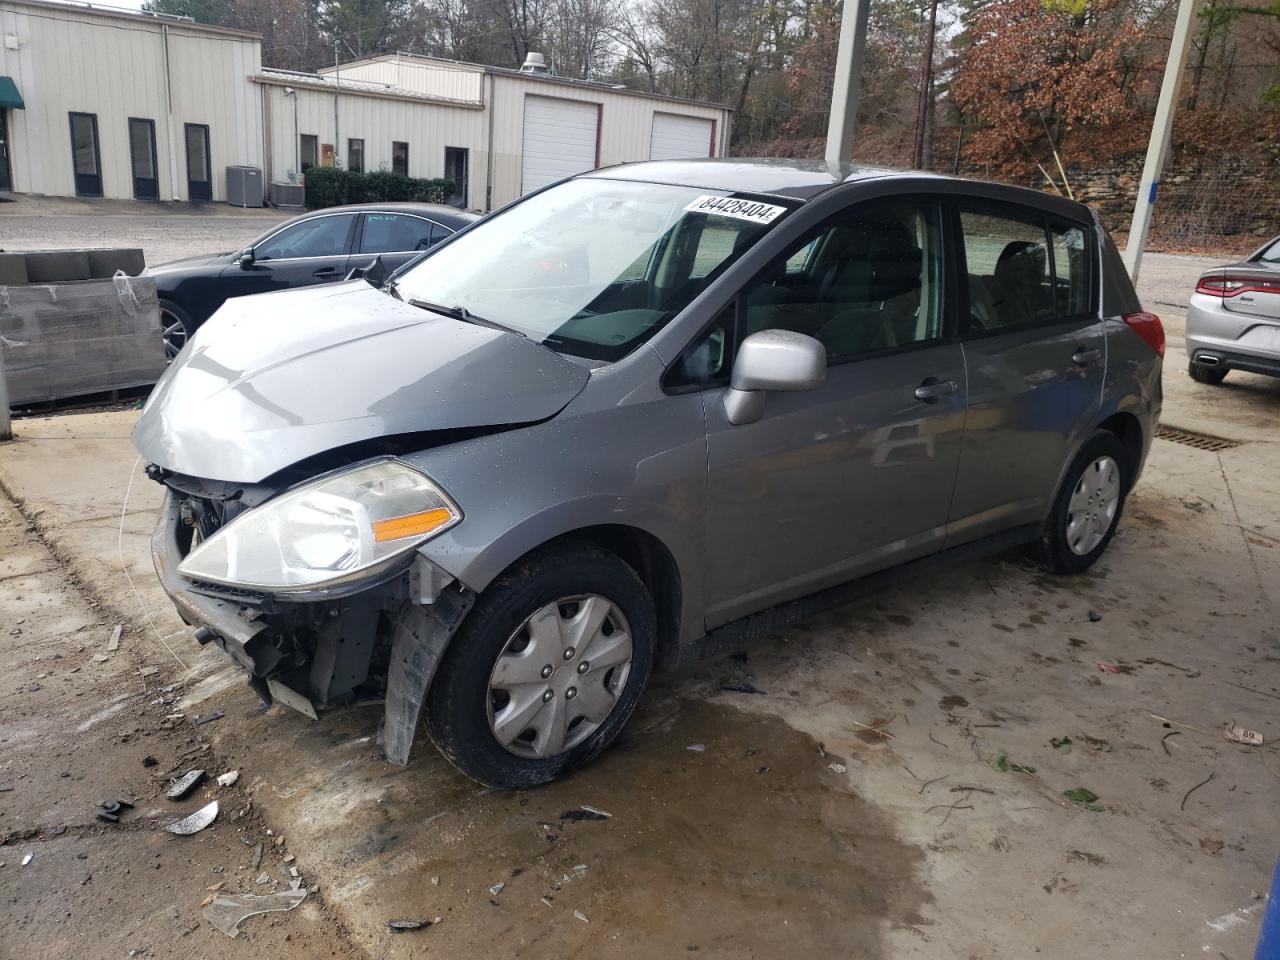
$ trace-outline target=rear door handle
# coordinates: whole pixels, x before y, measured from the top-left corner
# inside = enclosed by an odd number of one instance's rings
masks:
[[[333,267],[324,267],[313,272],[313,277],[321,278],[334,276],[338,273],[337,269]]]
[[[930,376],[920,386],[915,389],[914,395],[919,400],[930,403],[935,402],[942,397],[955,392],[958,388],[956,383],[950,380],[942,381]]]
[[[1086,367],[1096,362],[1101,359],[1101,350],[1093,348],[1078,347],[1072,355],[1072,360],[1075,365],[1081,367]]]

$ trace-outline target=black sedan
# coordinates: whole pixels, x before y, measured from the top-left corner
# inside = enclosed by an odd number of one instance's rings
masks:
[[[369,265],[378,255],[389,273],[477,219],[477,215],[444,205],[391,203],[337,207],[311,212],[275,226],[242,250],[184,259],[153,267],[149,272],[157,284],[167,356],[175,357],[191,334],[229,298],[341,280],[354,268]]]

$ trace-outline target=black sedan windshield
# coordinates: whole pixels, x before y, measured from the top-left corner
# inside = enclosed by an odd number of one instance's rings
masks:
[[[536,195],[479,224],[422,261],[399,280],[396,291],[403,299],[435,304],[461,315],[461,308],[478,318],[516,331],[563,352],[608,361],[619,359],[662,327],[787,211],[783,206],[688,187],[588,178],[566,182]]]

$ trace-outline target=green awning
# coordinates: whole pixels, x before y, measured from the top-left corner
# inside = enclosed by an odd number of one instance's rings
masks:
[[[5,76],[0,76],[0,109],[8,108],[25,109],[25,104],[12,78]]]

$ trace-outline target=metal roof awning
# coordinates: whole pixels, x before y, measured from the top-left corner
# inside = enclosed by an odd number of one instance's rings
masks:
[[[0,109],[8,108],[25,109],[25,104],[12,78],[0,75]]]

